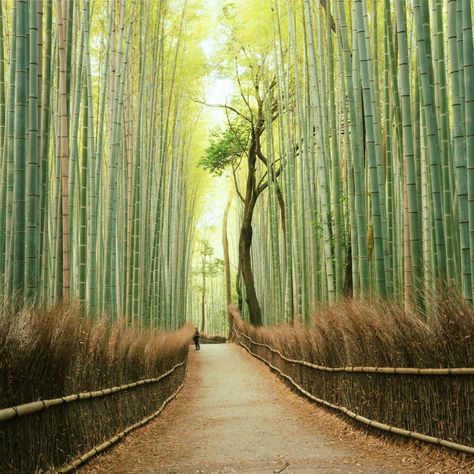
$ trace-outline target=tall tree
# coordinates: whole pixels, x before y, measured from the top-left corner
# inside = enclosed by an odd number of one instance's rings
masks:
[[[212,141],[200,163],[204,168],[217,175],[221,174],[225,168],[231,166],[235,175],[238,169],[244,169],[244,187],[242,193],[236,180],[236,191],[242,203],[242,218],[240,227],[238,249],[238,279],[242,278],[245,288],[245,298],[251,323],[259,326],[263,323],[260,305],[257,295],[252,264],[251,250],[253,235],[252,221],[258,198],[268,187],[270,178],[274,180],[281,174],[282,165],[269,164],[267,158],[264,154],[261,140],[266,126],[264,106],[267,96],[271,95],[276,85],[274,80],[268,88],[265,88],[264,75],[264,65],[256,65],[254,71],[254,75],[246,90],[238,76],[242,101],[240,110],[232,106],[222,106],[235,115],[234,119],[229,121],[229,126]],[[275,101],[272,108],[272,113],[277,114],[277,105]],[[258,164],[263,165],[264,173],[259,175]],[[238,285],[239,300],[242,300],[242,288]],[[246,94],[250,94],[256,105],[252,105]]]

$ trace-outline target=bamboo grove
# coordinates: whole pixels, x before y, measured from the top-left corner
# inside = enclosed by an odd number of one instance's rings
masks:
[[[369,297],[375,294],[403,302],[424,312],[428,295],[434,294],[441,283],[461,288],[465,299],[472,303],[474,292],[474,261],[473,46],[472,24],[473,4],[468,0],[287,0],[262,2],[259,15],[254,8],[242,23],[241,12],[251,8],[251,2],[225,9],[222,18],[229,33],[227,47],[236,58],[233,73],[240,95],[226,108],[229,130],[237,137],[226,161],[214,162],[212,144],[202,165],[217,174],[231,163],[237,190],[241,223],[246,220],[249,171],[253,167],[253,229],[246,234],[252,245],[252,271],[262,316],[250,309],[247,281],[244,285],[240,308],[247,309],[251,322],[258,324],[292,319],[295,314],[308,318],[315,303],[332,303],[344,296]],[[249,144],[237,151],[242,136]],[[243,121],[248,131],[242,135],[238,128]],[[256,148],[257,159],[251,161],[252,146]],[[227,146],[225,131],[219,146]],[[259,193],[266,178],[269,188]],[[250,41],[252,27],[258,40]]]
[[[231,299],[230,281],[236,280],[235,299],[256,324],[309,316],[315,303],[332,303],[344,296],[367,297],[378,294],[424,311],[427,299],[443,283],[459,287],[471,305],[474,295],[474,60],[472,27],[473,3],[467,0],[242,0],[238,2],[189,0],[3,0],[0,4],[0,269],[3,300],[36,304],[75,300],[97,315],[105,313],[132,323],[178,326],[190,315],[204,315],[203,296],[212,282],[214,298],[223,299],[218,280],[225,274],[225,305]],[[234,195],[228,237],[237,256],[212,269],[203,263],[193,278],[192,262],[203,182],[195,165],[208,126],[200,95],[210,70],[234,79],[237,93],[222,107],[227,114],[219,132],[212,135],[200,166],[216,174],[229,173]],[[201,43],[213,33],[217,39],[214,57],[206,59]],[[219,3],[219,24],[213,32],[204,10]],[[214,301],[210,312],[222,312],[222,302]]]
[[[0,145],[1,166],[0,227],[0,272],[5,300],[39,304],[60,301],[78,301],[97,316],[105,312],[134,324],[175,327],[184,323],[188,298],[188,272],[193,232],[195,189],[189,179],[190,150],[196,114],[194,105],[187,99],[193,72],[182,73],[197,50],[187,38],[193,15],[192,7],[183,2],[156,2],[149,0],[47,0],[33,1],[17,0],[0,3]]]

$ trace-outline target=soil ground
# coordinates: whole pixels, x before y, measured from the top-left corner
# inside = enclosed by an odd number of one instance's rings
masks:
[[[191,350],[186,382],[183,389],[158,418],[143,428],[127,436],[123,442],[80,470],[81,473],[259,473],[403,473],[407,472],[458,473],[474,472],[474,463],[470,459],[456,457],[445,451],[413,443],[387,441],[355,428],[337,416],[307,401],[290,390],[264,365],[251,357],[241,348],[233,344],[202,345],[202,351]]]

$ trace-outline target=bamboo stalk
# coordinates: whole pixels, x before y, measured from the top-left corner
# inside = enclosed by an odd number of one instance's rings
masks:
[[[59,99],[60,109],[59,124],[60,128],[59,133],[60,139],[59,148],[60,152],[61,174],[61,199],[60,201],[62,234],[60,242],[62,257],[62,287],[60,296],[65,302],[69,301],[70,295],[70,238],[69,215],[69,156],[68,123],[68,108],[66,50],[66,16],[65,7],[61,0],[57,0],[56,5],[58,21],[57,23],[59,51]]]

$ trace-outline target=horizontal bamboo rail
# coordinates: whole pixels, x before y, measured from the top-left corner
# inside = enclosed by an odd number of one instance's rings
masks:
[[[151,415],[132,425],[108,440],[92,449],[65,466],[59,468],[53,471],[62,474],[68,473],[73,471],[96,455],[104,451],[120,440],[134,430],[145,425],[159,415],[170,401],[175,398],[184,385],[184,378],[182,383],[174,393],[164,401],[157,411],[156,411]]]
[[[51,407],[82,400],[101,397],[129,389],[144,385],[158,382],[171,374],[179,367],[185,364],[186,360],[177,364],[170,370],[156,378],[145,379],[127,384],[95,391],[85,392],[70,395],[58,398],[27,403],[12,407],[6,408],[0,410],[0,423],[17,417],[33,414]]]
[[[309,362],[292,359],[285,356],[282,353],[268,345],[254,341],[247,335],[234,330],[235,331],[238,337],[242,336],[249,340],[253,345],[264,347],[276,354],[284,360],[290,363],[302,365],[316,370],[328,372],[362,373],[394,374],[407,375],[431,375],[436,376],[440,375],[444,376],[451,375],[474,375],[474,368],[410,368],[404,367],[400,368],[382,367],[327,367],[314,364]]]
[[[395,427],[366,418],[351,411],[348,408],[335,405],[314,396],[298,384],[289,376],[285,374],[278,368],[274,366],[267,360],[251,351],[246,345],[239,341],[239,344],[243,347],[253,356],[259,359],[282,377],[289,381],[295,388],[307,397],[312,400],[327,407],[340,411],[351,418],[363,423],[368,426],[373,427],[386,432],[398,434],[407,437],[442,446],[465,453],[474,454],[474,447],[467,446],[415,432],[410,431],[400,428]]]

